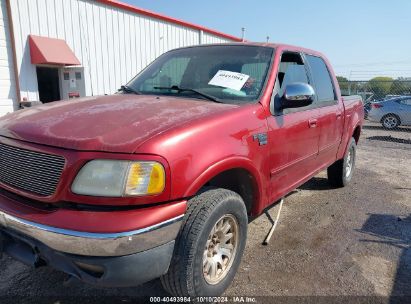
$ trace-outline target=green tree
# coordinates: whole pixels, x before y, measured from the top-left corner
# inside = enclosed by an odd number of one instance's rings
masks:
[[[369,88],[375,95],[375,99],[380,99],[384,98],[387,94],[390,94],[391,89],[393,85],[394,80],[390,77],[375,77],[368,81]]]
[[[337,80],[339,84],[340,89],[343,95],[348,95],[350,82],[349,81],[346,77],[338,76],[336,76]]]
[[[348,79],[346,77],[340,76],[336,76],[337,80],[340,82],[348,82]]]
[[[394,80],[390,90],[390,94],[395,95],[410,95],[411,93],[411,80],[406,79],[401,77],[398,78]]]
[[[362,89],[363,86],[361,82],[359,81],[351,81],[349,80],[345,77],[341,76],[337,76],[337,81],[338,81],[342,96],[343,95],[352,95],[359,94]]]

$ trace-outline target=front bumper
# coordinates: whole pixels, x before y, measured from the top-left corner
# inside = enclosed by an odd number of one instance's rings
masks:
[[[84,282],[100,286],[115,287],[135,286],[159,277],[167,272],[173,252],[175,240],[181,226],[186,206],[185,201],[127,211],[95,212],[85,212],[61,210],[46,212],[20,204],[0,195],[0,257],[3,252],[19,261],[34,267],[38,267],[47,265],[64,272]],[[84,232],[85,222],[92,229],[103,229],[111,224],[107,220],[108,217],[117,225],[121,227],[140,227],[133,230],[121,232]],[[67,220],[60,224],[65,228],[61,228],[45,224],[46,219],[54,224],[56,218]],[[83,231],[74,230],[67,227],[80,227]],[[66,221],[78,217],[76,222]],[[141,226],[142,222],[152,224],[148,225]],[[98,227],[90,225],[98,222]],[[160,215],[164,218],[158,222]]]
[[[14,231],[32,238],[57,251],[78,255],[93,256],[118,256],[127,255],[147,250],[172,241],[177,237],[182,221],[183,215],[178,216],[154,225],[140,229],[131,231],[115,233],[93,233],[64,229],[49,226],[29,221],[6,213],[0,210],[0,229],[5,228],[9,230]],[[120,215],[118,220],[121,221]]]
[[[20,197],[0,191],[0,257],[3,252],[16,259],[28,265],[35,267],[47,265],[64,272],[87,283],[101,286],[116,287],[135,286],[161,276],[167,272],[173,252],[175,239],[179,231],[186,208],[186,201],[179,201],[151,206],[122,210],[94,210],[84,211],[60,208],[45,209],[40,203],[35,204]]]
[[[47,265],[64,272],[84,282],[98,286],[113,287],[126,287],[138,285],[159,277],[167,272],[172,257],[174,246],[174,240],[151,249],[129,255],[114,257],[90,257],[68,254],[57,251],[43,244],[39,241],[13,231],[4,228],[0,230],[0,254],[4,252],[16,259],[26,264],[34,267],[38,267]]]

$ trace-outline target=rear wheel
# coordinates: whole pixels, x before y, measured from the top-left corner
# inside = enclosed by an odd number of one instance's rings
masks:
[[[396,115],[392,114],[387,114],[389,115],[384,116],[381,121],[383,127],[387,129],[393,129],[397,128],[400,124],[400,120],[399,119]]]
[[[329,167],[328,166],[327,172],[329,184],[335,187],[343,187],[347,185],[351,180],[354,172],[356,156],[356,143],[354,138],[352,137],[345,155],[343,159],[337,161]]]
[[[181,231],[177,237],[173,256],[168,273],[161,278],[162,286],[171,294],[177,296],[217,296],[222,294],[231,283],[240,264],[246,241],[247,228],[248,220],[245,205],[242,199],[237,193],[224,189],[211,189],[200,194],[188,202],[188,208]]]

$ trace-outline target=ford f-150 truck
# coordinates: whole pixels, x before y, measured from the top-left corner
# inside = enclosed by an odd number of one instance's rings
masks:
[[[326,168],[330,184],[335,187],[347,185],[353,176],[356,152],[364,115],[361,97],[342,97],[336,78],[327,59],[318,52],[288,45],[240,43],[189,47],[173,50],[163,54],[114,95],[85,98],[73,101],[60,101],[15,112],[0,119],[0,251],[34,267],[48,265],[85,282],[102,286],[134,286],[159,277],[165,289],[171,294],[180,296],[221,295],[231,282],[239,265],[245,247],[248,221]]]

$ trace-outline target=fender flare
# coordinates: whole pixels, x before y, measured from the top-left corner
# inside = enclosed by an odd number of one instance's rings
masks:
[[[354,125],[354,126],[349,132],[347,136],[347,141],[343,151],[342,157],[343,155],[343,158],[346,153],[352,137],[353,137],[354,133],[358,126],[359,127],[361,132],[362,126],[359,120],[357,119],[356,123],[352,125]]]
[[[263,181],[259,170],[255,167],[253,162],[249,159],[244,157],[230,157],[219,161],[215,163],[210,166],[197,177],[190,185],[184,193],[184,197],[188,197],[193,196],[209,181],[216,176],[221,173],[233,169],[242,169],[247,171],[252,177],[254,181],[255,185],[255,189],[257,196],[254,202],[253,206],[253,210],[261,204],[261,198],[265,196],[262,192],[263,186]]]
[[[360,116],[357,111],[354,111],[350,113],[345,113],[349,115],[347,116],[353,115],[351,119],[346,123],[345,124],[343,131],[341,142],[337,153],[337,160],[339,160],[343,158],[346,153],[350,140],[353,135],[356,128],[359,127],[362,129],[362,120]]]

